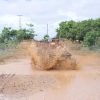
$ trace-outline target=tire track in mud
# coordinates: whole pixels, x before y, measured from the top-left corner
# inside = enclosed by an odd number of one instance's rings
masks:
[[[65,84],[69,84],[72,77],[72,74],[70,79],[66,79],[70,76],[69,75],[66,77],[67,76],[61,73],[62,74],[58,74],[58,71],[56,74],[53,72],[47,73],[49,72],[40,72],[40,75],[39,73],[37,74],[32,75],[34,76],[30,75],[13,75],[15,76],[11,75],[2,75],[1,74],[0,79],[2,86],[0,94],[3,94],[2,98],[11,98],[7,100],[18,100],[16,99],[23,100],[18,98],[22,98],[25,97],[26,99],[26,96],[30,96],[40,92],[42,93],[53,90],[56,91],[61,90],[64,86]],[[11,99],[12,98],[14,99]]]
[[[5,94],[4,96],[4,92],[5,86],[10,82],[8,81],[12,81],[11,80],[14,76],[14,74],[4,74],[0,75],[0,100],[4,100]]]
[[[8,85],[9,81],[11,81],[11,80],[14,76],[14,74],[9,74],[7,75],[3,74],[1,75],[0,76],[0,93],[3,93],[3,91],[7,83]]]

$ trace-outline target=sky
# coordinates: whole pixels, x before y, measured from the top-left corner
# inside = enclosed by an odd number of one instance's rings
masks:
[[[99,18],[100,16],[100,0],[0,0],[0,29],[1,29],[5,26],[9,27],[10,26],[14,28],[19,28],[19,19],[18,15],[23,15],[21,18],[21,23],[23,28],[26,27],[26,24],[30,24],[30,23],[34,24],[34,28],[35,32],[37,35],[36,39],[42,39],[43,37],[47,32],[47,23],[48,25],[48,35],[49,33],[50,37],[54,37],[56,34],[56,29],[61,21],[72,20],[78,21],[87,19],[94,18],[92,19]]]

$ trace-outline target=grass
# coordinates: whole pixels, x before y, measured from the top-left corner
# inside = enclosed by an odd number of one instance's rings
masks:
[[[12,56],[13,56],[16,51],[16,48],[18,43],[15,41],[10,41],[7,43],[0,43],[0,61],[2,61],[6,58],[8,58]]]
[[[74,54],[78,55],[76,54],[82,55],[86,55],[92,53],[90,54],[95,53],[96,54],[100,54],[100,46],[96,45],[91,47],[85,46],[81,43],[81,44],[77,42],[74,42],[74,43],[69,40],[66,40],[65,42],[67,46],[70,53]]]

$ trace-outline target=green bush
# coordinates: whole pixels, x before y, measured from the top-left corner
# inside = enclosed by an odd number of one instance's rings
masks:
[[[85,35],[84,40],[84,44],[88,46],[92,46],[95,45],[96,41],[96,38],[99,37],[100,37],[100,32],[92,31],[90,32],[89,32]]]
[[[45,35],[44,35],[43,39],[44,41],[48,41],[49,39],[49,35],[47,34]]]
[[[64,38],[68,39],[72,41],[78,41],[79,43],[83,43],[88,46],[92,46],[97,42],[95,41],[97,37],[100,37],[100,18],[97,19],[93,20],[95,19],[90,19],[77,22],[70,20],[72,21],[65,21],[60,23],[59,26],[56,31],[57,31],[57,36],[56,36],[57,38],[61,37],[59,38]]]
[[[31,39],[34,39],[35,34],[34,33],[33,25],[31,24],[28,25],[29,28],[27,29],[21,29],[19,30],[13,29],[10,27],[4,27],[1,33],[0,34],[0,43],[7,43],[9,41],[19,41]]]

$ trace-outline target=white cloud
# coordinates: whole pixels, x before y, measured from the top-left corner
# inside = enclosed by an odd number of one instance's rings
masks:
[[[17,16],[11,15],[3,15],[5,16],[0,16],[0,21],[3,25],[4,23],[4,26],[11,26],[17,28],[19,27],[19,16],[15,15]],[[31,23],[31,21],[28,17],[23,16],[22,15],[21,20],[22,18],[21,23],[24,28],[27,23]]]
[[[49,26],[49,32],[50,36],[54,36],[56,33],[55,31],[57,26],[60,21],[67,20],[82,20],[88,18],[95,18],[100,17],[99,8],[100,10],[100,0],[0,0],[0,27],[3,27],[5,25],[13,26],[14,27],[18,27],[18,16],[16,15],[23,14],[22,21],[23,28],[27,22],[28,23],[32,22],[35,26],[35,30],[37,34],[39,34],[38,38],[39,37],[42,37],[45,33],[46,35],[46,25],[48,22]]]

